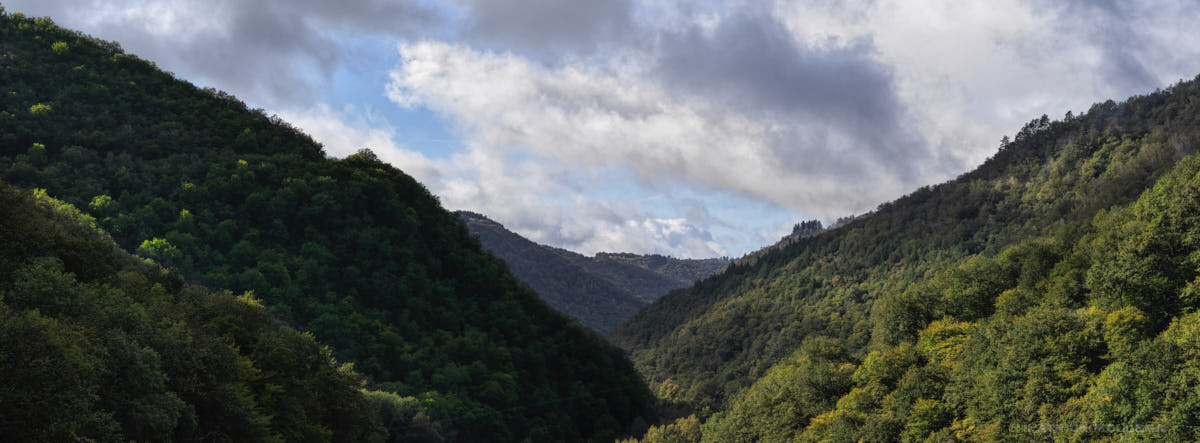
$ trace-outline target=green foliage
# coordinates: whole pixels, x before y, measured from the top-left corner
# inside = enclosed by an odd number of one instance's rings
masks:
[[[52,111],[52,107],[50,105],[42,103],[36,103],[29,107],[29,113],[34,116],[36,116],[48,113]]]
[[[732,400],[727,410],[713,415],[704,426],[705,439],[741,438],[752,428],[755,438],[779,439],[793,431],[802,440],[980,440],[1115,440],[1190,441],[1199,438],[1200,404],[1195,399],[1200,380],[1200,315],[1183,300],[1200,273],[1194,261],[1200,246],[1200,224],[1194,190],[1200,183],[1200,157],[1184,158],[1132,203],[1099,213],[1083,225],[1058,230],[1054,235],[1023,239],[992,256],[974,255],[931,275],[923,283],[913,284],[884,309],[896,310],[878,318],[917,332],[896,334],[895,345],[881,340],[856,369],[844,394],[805,424],[766,420],[731,422],[730,417],[775,417],[798,410],[794,404],[746,401],[811,378],[811,374],[777,375],[795,365],[790,359],[778,364]],[[828,404],[838,393],[806,400],[806,405]],[[949,314],[966,316],[972,321],[957,320]]]
[[[67,52],[69,48],[66,42],[58,41],[52,44],[51,49],[54,53],[58,54],[62,54]]]
[[[951,318],[944,319],[932,322],[920,332],[916,348],[919,353],[932,364],[941,366],[948,370],[953,370],[956,362],[960,360],[964,343],[976,327],[973,323],[956,321]]]
[[[45,145],[40,143],[34,142],[27,152],[28,161],[32,164],[38,166],[44,166],[47,161],[47,153]]]
[[[417,181],[364,152],[342,160],[328,159],[318,143],[281,120],[248,107],[228,94],[188,84],[109,43],[56,27],[49,20],[0,16],[0,37],[6,53],[22,62],[0,64],[0,81],[11,94],[0,94],[0,154],[0,174],[18,186],[39,187],[97,218],[77,227],[81,237],[45,232],[47,241],[75,244],[60,256],[64,270],[87,282],[118,271],[104,259],[114,253],[80,239],[100,236],[176,269],[190,281],[240,294],[250,292],[293,328],[310,332],[341,361],[351,361],[372,388],[419,399],[431,425],[450,441],[545,439],[565,441],[616,438],[649,406],[649,391],[620,351],[547,307],[535,294],[512,277],[501,262],[485,254],[456,219]],[[319,440],[341,434],[322,417],[348,417],[350,412],[309,417],[305,407],[258,413],[282,405],[254,394],[298,387],[274,382],[271,371],[246,354],[258,337],[248,333],[229,346],[206,345],[197,351],[233,358],[220,372],[245,382],[218,389],[224,396],[198,406],[222,423],[239,423],[240,440],[268,439]],[[211,320],[236,333],[246,321],[273,322],[244,316],[215,315]],[[25,266],[35,256],[0,256],[0,268]],[[315,351],[289,339],[272,345],[297,353]],[[12,241],[33,252],[47,246],[23,237]],[[257,307],[237,302],[220,308],[240,312]],[[59,55],[46,47],[59,40],[70,48]],[[33,142],[44,144],[44,158],[28,153]],[[187,335],[170,336],[186,349]],[[236,354],[246,356],[255,364],[237,363]],[[192,423],[189,408],[178,421]],[[289,431],[257,432],[286,425]],[[311,367],[318,359],[294,359]]]
[[[120,209],[115,200],[106,195],[99,195],[94,197],[88,205],[89,212],[96,215],[96,216],[105,218],[118,215]]]
[[[419,400],[413,397],[401,397],[393,393],[378,391],[363,391],[372,408],[375,408],[388,432],[389,441],[396,442],[426,442],[433,443],[443,441],[441,426],[432,422],[426,411],[422,407]]]
[[[694,415],[677,419],[673,422],[658,426],[652,426],[640,440],[632,439],[624,440],[620,443],[697,443],[701,441],[701,424],[698,418]]]
[[[737,441],[778,441],[790,439],[795,430],[803,429],[811,419],[834,406],[835,400],[850,390],[855,367],[839,344],[825,338],[813,338],[806,342],[804,347],[793,356],[777,365],[732,401],[728,411],[716,414],[704,425],[704,441],[732,442]]]
[[[1108,313],[1104,322],[1104,338],[1112,359],[1119,359],[1135,351],[1139,345],[1146,338],[1146,332],[1149,327],[1146,317],[1139,309],[1130,306]]]
[[[182,256],[181,251],[165,239],[159,238],[152,238],[154,239],[144,240],[137,249],[138,253],[147,257],[170,263]]]
[[[95,229],[93,220],[42,192],[25,192],[0,183],[0,279],[0,373],[0,435],[15,441],[145,441],[225,439],[239,441],[381,441],[385,435],[378,416],[371,413],[368,400],[359,391],[363,380],[347,367],[338,367],[328,351],[310,336],[282,328],[262,307],[244,303],[226,293],[214,293],[199,287],[185,287],[176,274],[122,253],[109,237]]]
[[[0,391],[0,404],[3,404],[5,423],[13,423],[3,429],[6,438],[23,441],[71,440],[79,436],[112,439],[118,433],[110,411],[97,410],[94,406],[97,402],[98,380],[94,366],[98,356],[87,346],[88,342],[80,333],[33,310],[15,312],[5,307],[0,312],[0,367],[6,374],[2,383],[6,389]]]
[[[901,438],[906,442],[919,442],[923,441],[934,432],[949,425],[954,417],[953,411],[946,405],[939,401],[921,398],[914,403],[907,419]]]

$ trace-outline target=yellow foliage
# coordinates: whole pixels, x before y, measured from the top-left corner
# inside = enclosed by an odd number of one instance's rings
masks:
[[[930,361],[948,369],[953,369],[955,362],[961,354],[963,347],[971,332],[978,326],[974,323],[957,321],[949,316],[931,323],[919,333],[919,339],[916,347],[918,352],[926,356]]]
[[[672,401],[678,400],[683,389],[672,379],[667,379],[656,387],[655,393],[657,397],[665,400]]]
[[[241,295],[236,298],[238,301],[257,308],[263,308],[263,303],[262,305],[261,300],[255,297],[253,291],[246,291]]]
[[[50,105],[42,103],[33,104],[29,109],[30,114],[35,115],[39,115],[48,113],[53,110]]]
[[[694,415],[677,419],[671,423],[659,426],[652,426],[640,441],[640,443],[694,443],[700,441],[702,434],[699,419]],[[638,440],[630,438],[622,441],[624,443],[639,443]]]

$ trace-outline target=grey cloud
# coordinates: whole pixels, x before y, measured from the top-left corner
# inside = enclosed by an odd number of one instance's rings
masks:
[[[578,51],[587,52],[600,48],[628,42],[636,34],[640,32],[634,21],[634,6],[631,0],[576,1],[564,0],[470,0],[471,14],[468,36],[486,45],[496,45],[508,49],[521,49],[543,55],[560,55]]]
[[[191,0],[160,1],[130,0],[112,2],[97,0],[86,2],[59,0],[10,0],[5,3],[10,11],[40,16],[49,15],[61,24],[107,40],[116,40],[130,52],[154,61],[162,67],[204,84],[218,86],[252,102],[254,106],[308,105],[319,89],[326,86],[343,55],[338,43],[331,36],[331,31],[348,31],[393,38],[405,37],[435,26],[439,20],[438,14],[416,1],[356,0],[333,2],[314,0],[209,1]],[[165,19],[145,14],[175,14],[180,17],[166,31],[153,29],[155,20]]]
[[[1160,86],[1160,80],[1139,60],[1139,54],[1145,54],[1147,43],[1137,28],[1135,12],[1124,3],[1113,0],[1102,0],[1088,1],[1076,0],[1062,3],[1057,11],[1059,20],[1065,23],[1068,28],[1085,35],[1101,49],[1106,62],[1101,65],[1105,82],[1110,84],[1123,91],[1145,90]],[[1134,5],[1138,8],[1145,8],[1145,5]]]
[[[865,116],[871,119],[887,119],[895,106],[888,69],[870,58],[870,43],[862,42],[826,50],[799,46],[785,27],[770,17],[739,14],[724,19],[710,32],[695,26],[684,32],[663,34],[659,46],[661,55],[657,66],[665,79],[670,79],[672,84],[719,94],[724,101],[736,104],[743,110],[763,109],[782,112],[811,111],[815,108],[827,108],[827,112],[843,117]]]
[[[674,205],[682,208],[684,217],[691,223],[695,224],[698,228],[707,230],[712,226],[724,228],[735,228],[735,226],[719,218],[712,214],[704,203],[698,200],[691,198],[685,198],[675,202]]]
[[[711,30],[693,27],[682,32],[662,34],[657,45],[659,57],[656,69],[663,84],[688,94],[715,99],[721,106],[782,123],[779,132],[772,135],[779,160],[795,170],[836,169],[850,171],[862,168],[863,162],[884,161],[876,165],[907,181],[915,175],[910,163],[893,161],[899,157],[920,158],[925,146],[906,126],[908,110],[897,95],[890,67],[877,61],[870,40],[828,41],[826,45],[809,46],[797,41],[786,27],[771,16],[750,12],[736,14],[723,19]],[[856,153],[852,156],[828,149],[839,137],[848,138]]]
[[[283,8],[287,10],[297,10],[301,16],[315,18],[326,24],[332,24],[347,29],[387,35],[405,35],[417,30],[429,30],[433,27],[441,24],[446,19],[420,1],[412,0],[341,0],[337,1],[319,0],[291,0],[273,4],[277,8]]]

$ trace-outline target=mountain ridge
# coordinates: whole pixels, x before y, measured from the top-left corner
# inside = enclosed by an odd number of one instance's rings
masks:
[[[507,262],[515,275],[528,284],[553,307],[598,331],[605,333],[635,313],[642,307],[672,290],[690,285],[698,276],[706,276],[723,268],[728,261],[721,259],[687,260],[655,255],[641,255],[626,253],[600,253],[590,257],[559,248],[538,244],[519,235],[481,214],[459,210],[458,215],[473,235],[479,238],[484,248]]]
[[[371,388],[388,392],[404,409],[388,433],[398,439],[421,427],[403,418],[420,416],[441,439],[452,441],[587,440],[610,441],[652,418],[645,386],[621,351],[547,306],[487,253],[421,183],[365,150],[341,159],[327,158],[321,146],[294,127],[217,90],[198,88],[107,42],[57,27],[51,19],[0,13],[0,115],[0,175],[14,185],[39,189],[85,212],[124,249],[155,260],[208,287],[250,294],[296,329],[308,331],[340,361],[352,363]]]

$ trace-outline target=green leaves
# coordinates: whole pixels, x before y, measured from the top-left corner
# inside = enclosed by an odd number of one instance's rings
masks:
[[[137,252],[142,255],[169,264],[182,257],[183,253],[168,241],[162,238],[152,238],[154,239],[144,240],[137,249]]]
[[[4,300],[11,305],[23,309],[36,309],[53,315],[76,314],[74,311],[83,300],[79,300],[85,291],[77,285],[74,274],[64,273],[62,262],[54,257],[39,257],[29,264],[17,270],[12,277],[12,289]]]
[[[819,337],[808,340],[802,350],[772,369],[732,401],[728,410],[713,416],[705,426],[705,438],[714,441],[779,441],[789,439],[796,430],[803,429],[811,419],[834,406],[834,400],[848,392],[851,386],[855,365],[848,361],[843,348],[831,340]]]
[[[47,441],[90,439],[150,441],[203,439],[214,434],[241,441],[295,440],[300,441],[379,441],[384,435],[360,391],[363,381],[350,367],[338,365],[311,335],[282,330],[259,303],[250,296],[237,297],[193,287],[186,289],[166,270],[113,249],[111,240],[97,232],[88,219],[70,206],[39,193],[22,192],[0,182],[0,199],[6,209],[0,215],[0,255],[16,262],[13,270],[0,269],[0,288],[7,288],[0,300],[0,394],[0,435],[18,440]],[[101,248],[106,254],[77,254],[90,245]],[[67,270],[68,264],[91,272],[76,274]]]
[[[0,371],[6,375],[0,383],[0,401],[5,419],[0,426],[0,432],[7,438],[23,441],[73,440],[79,438],[116,439],[120,427],[113,419],[113,412],[96,409],[100,387],[99,371],[102,356],[82,331],[33,310],[12,310],[0,306]]]
[[[29,113],[34,116],[39,116],[50,113],[52,111],[52,107],[48,104],[41,103],[37,103],[29,107]]]
[[[107,195],[101,195],[95,196],[88,205],[88,209],[97,216],[102,218],[109,217],[119,214],[119,206],[117,202]]]

